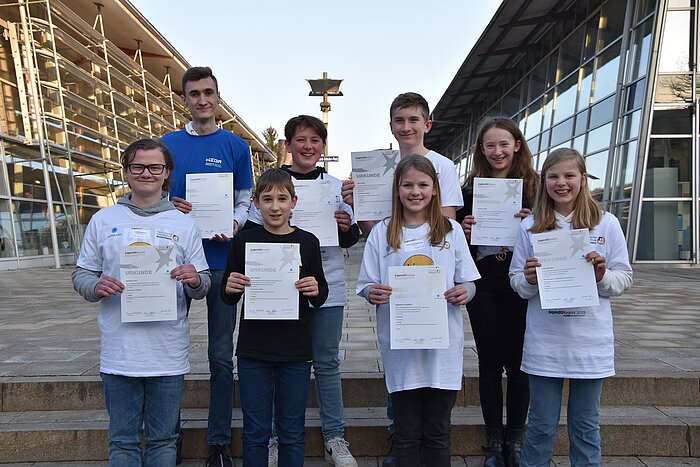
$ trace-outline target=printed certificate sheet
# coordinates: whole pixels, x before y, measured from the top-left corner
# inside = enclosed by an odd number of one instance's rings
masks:
[[[599,300],[593,265],[585,260],[585,255],[593,249],[590,243],[589,229],[575,229],[571,230],[556,230],[532,235],[532,245],[535,256],[542,265],[536,269],[540,300],[543,309],[553,309],[598,306]]]
[[[355,182],[353,197],[354,201],[354,211],[356,220],[361,221],[381,220],[391,215],[391,190],[395,168],[400,159],[398,150],[379,150],[366,152],[351,152],[352,164],[352,177]]]
[[[338,225],[333,215],[337,208],[340,195],[340,186],[336,181],[319,179],[313,180],[299,180],[293,179],[298,201],[294,209],[290,224],[312,233],[319,239],[321,247],[332,246],[339,246]]]
[[[299,293],[294,284],[299,279],[300,261],[300,245],[296,243],[246,243],[245,275],[250,278],[251,285],[246,288],[244,295],[245,319],[297,320],[299,316]]]
[[[477,223],[472,226],[471,237],[471,245],[508,246],[514,246],[515,238],[521,219],[513,216],[522,209],[522,188],[523,184],[521,179],[481,178],[473,178],[473,198],[472,213]]]
[[[165,321],[177,319],[177,281],[170,277],[170,271],[176,264],[173,246],[161,246],[140,245],[136,246],[123,246],[120,250],[120,279],[125,287],[121,297],[121,322]]]
[[[195,218],[203,238],[209,238],[222,233],[229,237],[233,236],[234,186],[234,173],[202,173],[200,174],[187,174],[186,185],[186,198],[192,205],[191,217]]]
[[[445,272],[440,266],[390,266],[389,271],[389,285],[392,289],[390,300],[390,323],[391,349],[444,349],[449,347],[449,340],[447,306],[447,302],[444,297],[445,287]]]

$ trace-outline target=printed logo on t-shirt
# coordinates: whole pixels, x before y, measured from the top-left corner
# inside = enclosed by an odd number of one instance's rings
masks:
[[[403,264],[403,266],[430,266],[435,264],[432,259],[425,255],[419,254],[417,255],[413,255],[406,260]]]
[[[159,230],[157,230],[156,233],[156,238],[168,240],[172,241],[177,243],[179,240],[179,236],[176,234]]]
[[[220,159],[213,157],[208,157],[206,158],[205,159],[205,166],[209,166],[218,168],[222,168],[222,159]]]

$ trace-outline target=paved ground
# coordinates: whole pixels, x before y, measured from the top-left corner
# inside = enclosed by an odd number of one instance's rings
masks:
[[[85,302],[72,290],[69,266],[62,269],[40,268],[0,272],[0,381],[8,381],[15,377],[48,376],[97,376],[99,371],[99,332],[97,326],[97,305]],[[616,343],[616,366],[619,374],[632,374],[642,376],[659,375],[700,376],[700,268],[692,269],[645,267],[635,268],[635,285],[629,293],[613,300]],[[381,372],[373,309],[353,293],[362,251],[362,244],[350,249],[346,264],[347,288],[349,300],[342,343],[342,369],[344,373]],[[193,374],[207,374],[206,347],[206,316],[204,302],[194,302],[190,317],[192,330],[190,359]],[[604,465],[625,467],[629,466],[670,467],[685,465],[700,466],[700,458],[614,458],[605,459]],[[477,375],[477,362],[473,339],[469,326],[465,324],[465,375]],[[482,457],[454,458],[453,466],[481,466]],[[27,466],[54,465],[103,466],[107,463],[80,463],[52,464],[13,464]],[[360,463],[364,466],[381,465],[381,459],[367,458]],[[317,458],[310,459],[308,465],[329,465]],[[556,458],[556,466],[569,466],[566,458]],[[185,466],[201,465],[201,461],[186,461]]]
[[[97,375],[99,370],[99,333],[96,320],[97,305],[86,302],[73,291],[70,280],[70,266],[60,269],[39,268],[0,272],[0,376],[3,380],[17,376],[80,375]],[[640,268],[635,268],[635,284],[629,293],[613,300],[616,343],[616,367],[619,373],[640,372],[646,375],[676,373],[700,375],[700,269]],[[346,262],[347,290],[349,299],[342,344],[342,370],[346,373],[381,372],[381,362],[376,341],[375,316],[370,306],[353,293],[363,244],[350,248]],[[195,301],[191,313],[191,365],[193,374],[208,374],[206,355],[206,313],[203,301]],[[473,339],[469,326],[465,326],[465,374],[476,374],[477,362]]]

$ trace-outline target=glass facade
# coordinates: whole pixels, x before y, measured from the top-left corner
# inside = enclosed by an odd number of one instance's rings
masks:
[[[101,208],[115,204],[125,191],[119,158],[121,150],[138,138],[157,136],[183,127],[189,121],[188,112],[171,86],[169,67],[154,67],[144,60],[139,47],[132,54],[114,39],[104,37],[103,21],[130,21],[127,27],[140,34],[152,26],[132,15],[111,14],[102,19],[99,3],[89,6],[76,0],[23,2],[0,0],[0,91],[2,99],[0,115],[0,269],[74,262],[86,226],[91,216]],[[270,163],[270,152],[230,108],[222,104],[221,126],[239,134],[251,144],[255,176]],[[187,68],[178,61],[180,75]],[[171,57],[178,55],[175,50],[167,50]]]
[[[574,2],[572,20],[552,25],[548,31],[542,33],[537,53],[526,55],[514,69],[521,70],[521,77],[501,93],[494,93],[488,103],[477,109],[463,109],[461,120],[467,122],[452,141],[436,149],[454,160],[463,179],[468,173],[477,124],[488,115],[508,115],[518,123],[534,156],[535,167],[538,171],[549,152],[560,147],[575,147],[586,157],[590,189],[601,205],[619,218],[625,231],[633,261],[698,263],[699,139],[698,107],[700,87],[698,69],[698,14],[696,2],[663,2],[624,0]]]

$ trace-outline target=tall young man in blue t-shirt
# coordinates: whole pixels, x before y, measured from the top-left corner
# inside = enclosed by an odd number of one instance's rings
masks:
[[[171,199],[176,208],[185,213],[191,212],[192,204],[185,199],[186,187],[186,175],[192,173],[233,173],[234,183],[234,216],[233,230],[234,236],[246,220],[252,186],[252,172],[249,146],[243,139],[217,126],[216,117],[220,102],[217,81],[209,67],[194,67],[187,70],[182,78],[183,102],[190,112],[192,120],[184,129],[166,134],[162,138],[174,156],[175,166],[171,176]],[[233,465],[230,454],[233,383],[233,335],[236,318],[236,308],[222,302],[220,289],[231,239],[222,233],[203,240],[204,251],[212,274],[212,286],[207,296],[208,344],[208,354],[210,371],[210,397],[207,440],[209,447],[208,466],[229,467]]]

